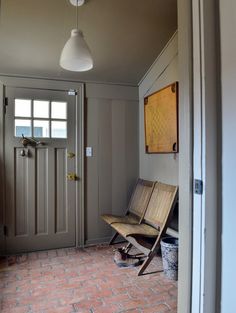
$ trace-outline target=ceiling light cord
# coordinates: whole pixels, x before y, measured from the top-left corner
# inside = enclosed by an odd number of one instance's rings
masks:
[[[76,11],[76,27],[78,31],[78,0],[77,0]]]

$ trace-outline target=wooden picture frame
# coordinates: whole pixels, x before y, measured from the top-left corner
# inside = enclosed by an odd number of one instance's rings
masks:
[[[146,153],[178,153],[179,149],[178,138],[178,82],[176,82],[144,98],[144,108],[145,130],[145,143]]]

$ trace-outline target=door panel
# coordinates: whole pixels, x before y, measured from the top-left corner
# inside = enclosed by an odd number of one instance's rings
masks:
[[[36,161],[36,199],[35,203],[36,217],[36,229],[35,233],[38,235],[43,234],[47,234],[48,232],[48,209],[49,211],[48,202],[48,149],[37,149],[35,163]]]
[[[76,146],[75,139],[76,122],[75,118],[76,108],[76,96],[69,96],[67,92],[35,89],[7,88],[8,105],[5,116],[5,172],[6,224],[7,228],[6,249],[8,253],[64,247],[75,245],[75,226],[76,184],[75,180],[67,180],[67,173],[75,173],[76,165],[76,158],[67,157],[67,153],[75,153]],[[29,145],[25,148],[22,144],[21,132],[35,133],[35,140],[44,143]],[[27,110],[19,108],[19,100],[15,111],[15,99],[30,100],[31,109],[27,103]],[[65,105],[67,109],[65,114]],[[22,122],[18,123],[20,118]]]
[[[56,165],[56,188],[55,192],[56,206],[55,205],[56,213],[56,233],[65,232],[67,231],[67,217],[68,213],[67,204],[67,188],[64,177],[66,177],[66,153],[65,149],[59,148],[61,149],[56,149],[56,161],[55,159]]]

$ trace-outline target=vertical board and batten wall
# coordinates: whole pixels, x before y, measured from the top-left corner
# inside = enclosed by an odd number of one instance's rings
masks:
[[[93,149],[93,157],[87,157],[85,161],[86,165],[85,226],[85,243],[90,244],[107,241],[111,235],[111,229],[99,216],[104,213],[124,214],[129,197],[136,180],[139,175],[138,170],[139,157],[138,152],[138,88],[126,86],[97,84],[87,83],[86,86],[86,139],[86,146],[91,146]]]
[[[139,85],[139,110],[140,114],[139,119],[139,157],[140,161],[139,166],[139,172],[141,177],[152,180],[160,180],[161,182],[178,185],[178,153],[174,159],[174,154],[147,154],[145,151],[145,142],[144,119],[144,98],[149,95],[178,80],[178,38],[177,33],[175,33],[142,80]]]

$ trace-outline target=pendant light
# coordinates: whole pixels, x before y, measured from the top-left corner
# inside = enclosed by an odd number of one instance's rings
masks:
[[[62,51],[60,59],[60,66],[66,70],[80,72],[87,71],[93,68],[93,61],[90,50],[83,36],[82,31],[78,29],[78,6],[82,6],[85,0],[70,0],[71,4],[76,5],[76,29],[71,30],[71,36],[65,45]]]

